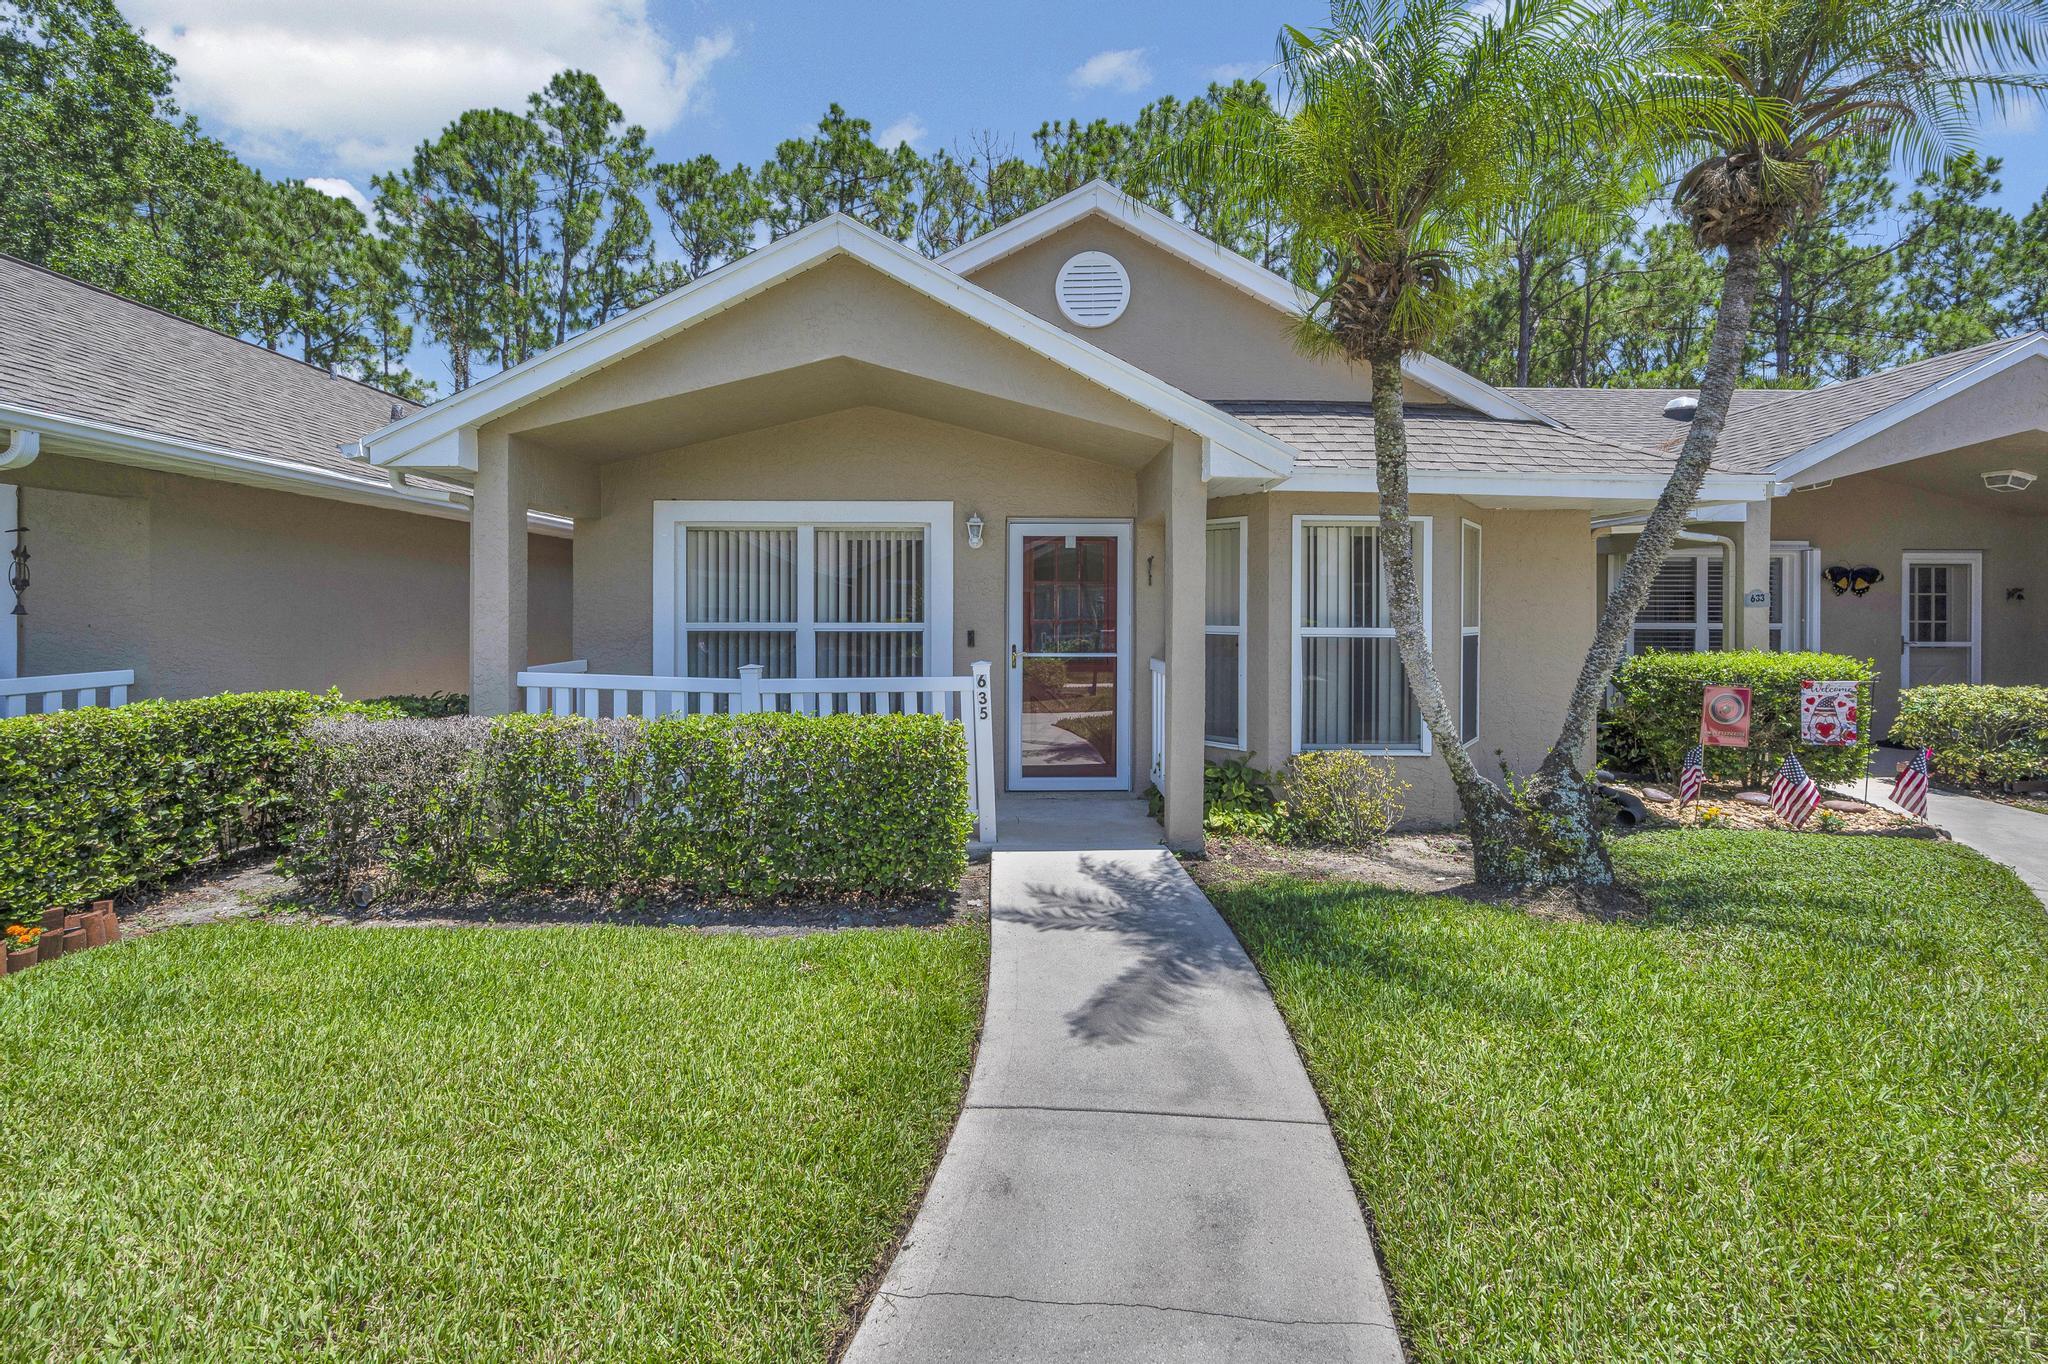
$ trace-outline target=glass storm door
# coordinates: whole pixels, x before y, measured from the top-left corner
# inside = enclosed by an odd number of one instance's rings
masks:
[[[1008,785],[1013,789],[1130,789],[1130,628],[1131,602],[1130,525],[1122,522],[1011,522],[1009,536]]]
[[[1901,688],[1952,683],[1974,683],[1980,681],[1981,553],[1909,553],[1903,560]]]

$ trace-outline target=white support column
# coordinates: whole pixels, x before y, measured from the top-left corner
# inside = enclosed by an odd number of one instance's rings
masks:
[[[1165,520],[1165,624],[1163,658],[1167,666],[1165,742],[1164,827],[1167,846],[1197,852],[1203,845],[1203,798],[1206,610],[1205,563],[1208,510],[1201,438],[1176,428],[1171,446],[1157,458],[1167,461],[1163,481]]]
[[[523,456],[504,438],[480,439],[470,529],[470,672],[471,714],[500,715],[522,708],[514,677],[528,666],[527,598],[528,582],[528,502]]]
[[[1768,650],[1770,646],[1769,576],[1771,561],[1771,503],[1765,500],[1745,504],[1745,515],[1739,540],[1739,563],[1731,565],[1735,582],[1731,584],[1730,624],[1735,625],[1729,647],[1751,650]],[[1757,593],[1763,594],[1761,600],[1752,600]]]

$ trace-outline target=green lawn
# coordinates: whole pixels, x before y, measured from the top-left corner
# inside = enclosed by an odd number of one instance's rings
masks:
[[[1270,979],[1332,1113],[1356,1181],[1374,1216],[1409,1341],[1419,1360],[2040,1360],[2048,1356],[2048,916],[2011,874],[1958,847],[1893,840],[1674,831],[1625,839],[1616,855],[1654,906],[1649,924],[1567,924],[1450,899],[1280,879],[1213,894]]]
[[[0,1358],[47,1360],[645,1361],[820,1360],[855,1294],[916,1195],[958,1107],[979,1017],[987,950],[981,925],[765,939],[629,929],[355,929],[236,925],[176,931],[35,968],[0,985],[0,1123],[8,1161],[0,1214]]]

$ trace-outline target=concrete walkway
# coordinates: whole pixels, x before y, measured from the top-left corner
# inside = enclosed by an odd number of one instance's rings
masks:
[[[847,1353],[849,1364],[883,1361],[1400,1361],[1402,1354],[1368,1231],[1329,1127],[1268,991],[1226,925],[1172,857],[1156,847],[1084,852],[996,852],[993,864],[993,961],[985,1029],[965,1108],[918,1218]]]
[[[2025,884],[2048,906],[2048,815],[1979,798],[1931,789],[1928,798],[1927,822],[1946,830],[1957,841],[2014,870]],[[1910,751],[1880,746],[1873,756],[1867,798],[1890,807],[1891,776],[1899,763],[1909,760]],[[1839,790],[1862,798],[1866,794],[1863,782],[1840,785]]]

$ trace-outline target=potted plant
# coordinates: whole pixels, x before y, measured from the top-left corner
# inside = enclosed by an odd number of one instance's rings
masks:
[[[38,963],[40,951],[40,940],[45,932],[40,925],[10,924],[4,930],[6,953],[5,968],[8,975]]]

